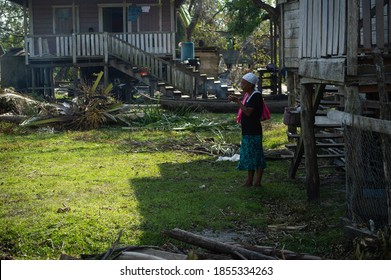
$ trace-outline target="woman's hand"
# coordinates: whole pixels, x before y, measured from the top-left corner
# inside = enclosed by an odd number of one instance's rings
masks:
[[[239,101],[238,97],[233,95],[229,95],[228,98],[228,100],[234,102],[238,103]]]

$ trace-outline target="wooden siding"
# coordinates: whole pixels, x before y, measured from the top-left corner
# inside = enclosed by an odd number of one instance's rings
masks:
[[[33,1],[33,6],[31,7],[33,15],[32,17],[33,19],[33,30],[30,31],[30,33],[35,34],[53,34],[53,22],[52,5],[55,5],[56,1],[55,0],[52,4],[51,1],[47,0],[48,1],[40,1],[39,6],[35,6],[37,1]]]
[[[163,32],[168,31],[173,31],[175,30],[171,30],[171,10],[170,3],[168,2],[164,2],[162,5],[162,23],[161,21],[162,26],[162,30]],[[176,17],[175,13],[174,16],[175,17]]]
[[[79,9],[79,13],[80,17],[79,20],[80,24],[80,28],[79,32],[88,32],[90,27],[93,28],[93,31],[98,32],[99,30],[99,24],[97,18],[98,20],[99,15],[98,10],[95,4],[88,1],[86,1]]]
[[[389,0],[358,0],[358,7],[353,6],[347,9],[349,0],[300,0],[300,24],[301,28],[299,46],[299,58],[313,58],[343,56],[347,56],[347,44],[357,44],[357,42],[347,42],[347,38],[351,35],[346,32],[359,32],[358,39],[358,52],[370,52],[377,48],[388,52],[391,42],[391,5]],[[352,9],[359,9],[357,20],[358,20],[358,25],[348,25],[348,15],[353,12]],[[286,17],[291,12],[288,8],[284,13]],[[285,4],[286,9],[289,4]],[[360,30],[355,30],[356,26]]]
[[[299,58],[316,58],[334,56],[342,56],[346,55],[346,0],[300,0],[300,23],[301,29],[299,43]]]
[[[162,31],[166,32],[171,31],[171,16],[176,16],[171,14],[171,0],[162,0],[162,5],[158,9],[157,0],[147,0],[133,1],[129,0],[125,1],[117,0],[74,0],[75,6],[77,6],[79,10],[79,19],[80,30],[74,30],[77,32],[87,32],[91,26],[95,32],[99,31],[99,5],[111,6],[114,5],[120,7],[124,5],[128,6],[132,4],[143,5],[154,5],[154,7],[151,11],[151,16],[146,13],[142,13],[143,19],[139,20],[143,23],[143,26],[139,31]],[[72,0],[32,0],[33,30],[30,31],[30,35],[53,34],[53,6],[72,6]],[[156,15],[156,9],[161,10],[162,15],[162,19]],[[132,30],[132,32],[136,32],[139,30]]]
[[[299,37],[300,11],[299,1],[292,1],[284,5],[284,20],[283,24],[284,44],[284,55],[285,67],[290,68],[297,68],[298,66]]]

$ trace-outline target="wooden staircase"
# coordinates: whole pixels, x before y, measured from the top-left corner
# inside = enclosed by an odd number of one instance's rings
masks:
[[[344,153],[343,130],[340,123],[336,123],[327,118],[326,114],[328,110],[332,109],[343,110],[343,99],[334,88],[328,88],[326,87],[323,93],[320,94],[317,101],[315,101],[314,108],[316,111],[314,127],[315,129],[315,134],[318,164],[319,168],[344,168]],[[291,164],[288,173],[289,178],[295,178],[297,172],[299,168],[304,168],[302,160],[304,157],[304,147],[300,132],[300,122],[289,123],[286,120],[284,124],[288,125],[287,136],[292,143],[286,145],[288,153],[282,155],[283,159],[291,160]],[[297,104],[299,104],[300,100],[296,100]]]
[[[229,89],[226,85],[222,85],[212,77],[200,73],[195,66],[191,66],[175,61],[161,58],[155,55],[146,52],[115,36],[109,36],[108,41],[108,53],[112,57],[109,61],[109,66],[114,68],[143,83],[150,87],[150,95],[152,96],[157,89],[163,92],[165,96],[173,98],[194,98],[201,97],[206,99],[212,95],[216,98],[225,98]]]

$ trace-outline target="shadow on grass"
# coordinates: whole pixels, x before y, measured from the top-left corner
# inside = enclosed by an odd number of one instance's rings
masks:
[[[165,230],[176,228],[199,232],[205,229],[230,231],[249,230],[255,227],[263,227],[265,223],[264,209],[261,202],[263,189],[239,187],[245,174],[236,170],[236,163],[228,162],[217,162],[209,160],[200,160],[184,163],[164,163],[159,165],[159,177],[131,179],[130,184],[134,191],[139,204],[139,213],[142,218],[140,229],[142,233],[139,244],[152,244],[159,245],[163,244],[165,239],[161,233]]]

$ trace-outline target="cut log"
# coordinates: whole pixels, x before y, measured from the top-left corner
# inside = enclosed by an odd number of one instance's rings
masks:
[[[174,230],[165,231],[164,235],[190,244],[195,245],[208,250],[215,252],[223,253],[232,255],[237,257],[239,255],[244,257],[250,260],[276,260],[277,258],[265,255],[261,253],[253,251],[237,246],[231,245],[213,240],[205,237],[201,236],[179,229],[172,229]]]

